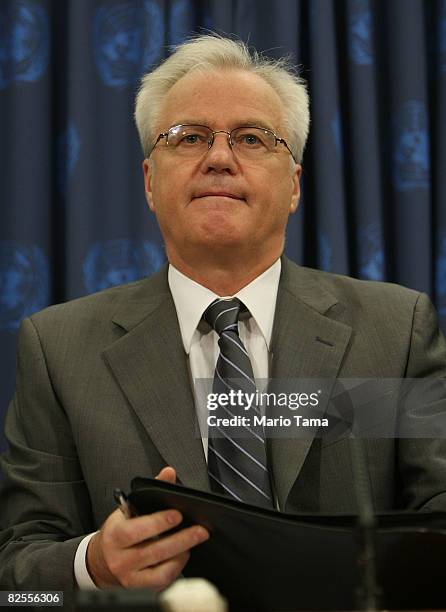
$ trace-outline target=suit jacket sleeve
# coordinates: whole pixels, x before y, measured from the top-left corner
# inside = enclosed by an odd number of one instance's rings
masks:
[[[16,393],[9,408],[5,428],[10,447],[1,462],[3,477],[0,511],[0,524],[3,530],[0,534],[0,587],[6,589],[51,589],[64,590],[66,599],[74,588],[73,562],[77,547],[84,535],[94,530],[89,497],[77,455],[69,421],[53,390],[37,329],[28,318],[22,323],[19,338]]]
[[[415,392],[416,401],[409,402],[407,415],[410,422],[408,431],[414,431],[415,438],[409,439],[402,438],[398,442],[400,475],[404,483],[404,507],[414,510],[435,511],[445,511],[446,507],[446,399],[444,395],[445,384],[442,380],[432,394],[425,393],[425,397],[430,397],[426,402],[420,401],[420,391]],[[425,378],[421,385],[427,389],[428,379],[446,379],[446,341],[438,325],[437,314],[428,297],[420,293],[414,311],[411,340],[407,363],[406,378]]]

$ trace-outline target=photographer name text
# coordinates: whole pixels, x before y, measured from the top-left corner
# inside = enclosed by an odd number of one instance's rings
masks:
[[[242,427],[261,426],[265,428],[272,427],[289,427],[293,426],[302,427],[328,427],[329,423],[327,418],[316,418],[304,417],[301,415],[293,415],[290,417],[271,417],[255,415],[253,417],[247,416],[217,417],[216,415],[209,415],[207,418],[207,423],[209,427]]]

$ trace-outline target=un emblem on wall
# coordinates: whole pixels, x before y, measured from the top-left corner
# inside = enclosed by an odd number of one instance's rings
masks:
[[[396,116],[394,144],[394,179],[396,190],[405,191],[415,189],[427,189],[429,184],[429,144],[427,128],[427,116],[425,106],[421,101],[408,101],[401,106]]]
[[[358,238],[361,248],[359,266],[359,273],[361,278],[365,279],[379,281],[384,279],[384,251],[382,247],[381,237],[379,229],[376,224],[370,224],[360,229]]]
[[[87,292],[92,293],[115,285],[129,283],[149,275],[157,271],[164,261],[162,250],[148,241],[138,243],[125,239],[117,239],[106,242],[93,244],[89,250],[83,264],[84,282]]]
[[[368,0],[355,0],[351,5],[351,12],[349,20],[349,42],[351,58],[354,63],[361,65],[369,65],[373,63],[373,54],[371,38],[371,14]]]
[[[4,88],[14,81],[34,82],[40,78],[47,68],[49,53],[49,27],[47,14],[43,8],[35,3],[24,0],[19,0],[10,4],[8,9],[0,12],[0,88]]]
[[[146,70],[160,58],[164,42],[164,25],[160,7],[154,0],[145,0],[143,4],[132,2],[110,6],[104,5],[96,11],[93,23],[93,43],[95,62],[100,75],[105,85],[113,87],[122,87],[134,84],[140,77],[142,72]]]
[[[2,241],[0,245],[0,330],[16,330],[22,319],[43,308],[49,303],[49,272],[47,259],[39,248],[35,246],[29,247],[10,241]]]

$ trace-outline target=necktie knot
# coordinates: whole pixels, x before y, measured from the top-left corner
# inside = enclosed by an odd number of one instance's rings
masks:
[[[217,299],[208,306],[203,315],[203,319],[220,335],[225,331],[233,331],[238,334],[238,321],[240,312],[246,308],[237,297],[229,300],[223,299]]]

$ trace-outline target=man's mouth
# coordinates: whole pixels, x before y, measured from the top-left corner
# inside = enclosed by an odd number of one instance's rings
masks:
[[[221,197],[228,198],[236,200],[244,200],[244,198],[239,195],[230,192],[222,191],[211,191],[209,192],[204,192],[196,195],[195,198],[216,197]]]

